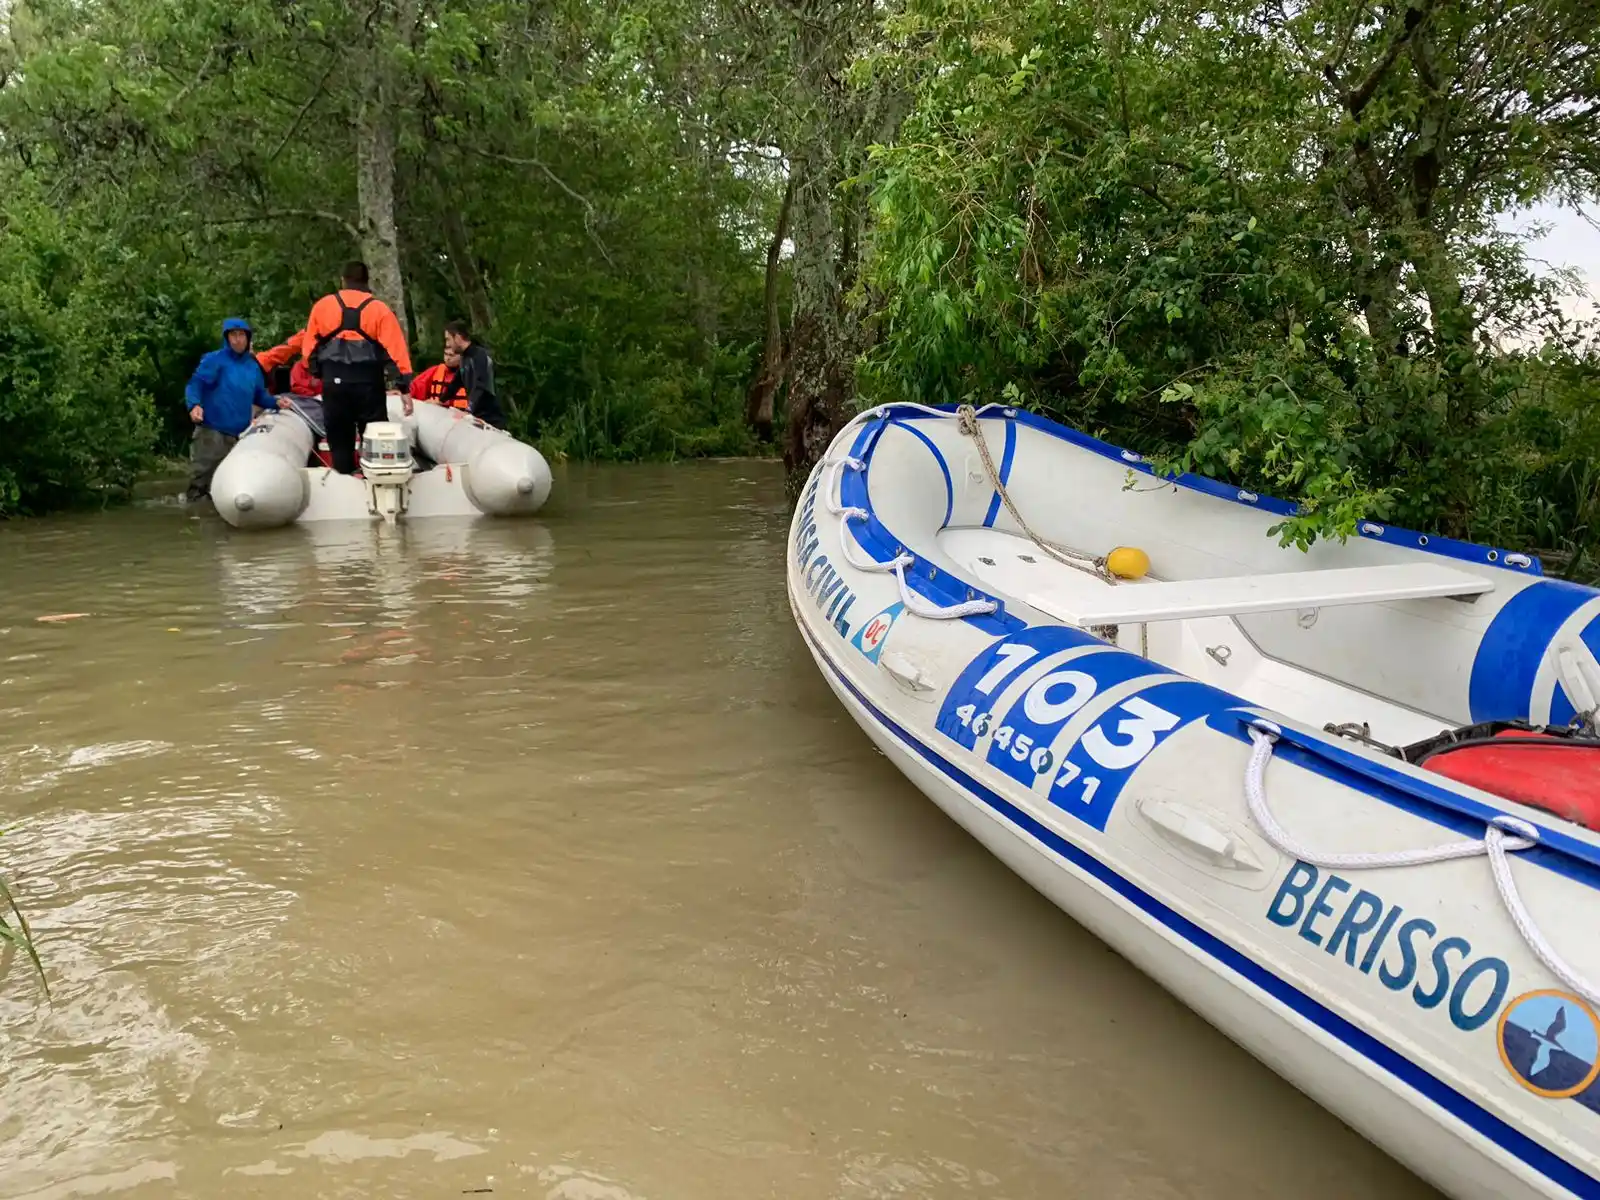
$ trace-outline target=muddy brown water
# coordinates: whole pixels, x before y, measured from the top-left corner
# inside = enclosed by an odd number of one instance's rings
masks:
[[[0,525],[0,854],[36,924],[55,997],[45,1005],[15,955],[0,976],[0,1197],[537,1197],[549,1200],[863,1200],[884,1197],[1095,1198],[1424,1197],[1424,1185],[1250,1059],[1019,881],[928,803],[874,751],[818,678],[786,610],[782,570],[787,511],[775,465],[720,463],[563,471],[549,512],[536,521],[240,534],[164,507]]]

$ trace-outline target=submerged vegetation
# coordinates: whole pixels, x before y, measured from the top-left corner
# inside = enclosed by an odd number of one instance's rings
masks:
[[[7,881],[0,876],[0,949],[20,950],[30,961],[39,984],[45,995],[49,998],[49,986],[31,929]]]
[[[1537,202],[1582,206],[1600,193],[1600,11],[1588,0],[1203,0],[1175,5],[1144,0],[706,0],[570,0],[535,7],[496,0],[11,0],[0,45],[0,512],[35,511],[123,487],[148,453],[182,438],[181,383],[227,313],[248,315],[267,342],[292,333],[345,256],[362,254],[427,362],[445,319],[466,315],[493,347],[515,429],[557,456],[627,459],[781,450],[798,472],[856,405],[885,399],[1018,401],[1179,467],[1303,501],[1283,536],[1302,543],[1374,518],[1551,554],[1552,565],[1592,575],[1600,549],[1600,352],[1571,304],[1572,281],[1531,259],[1507,218]]]

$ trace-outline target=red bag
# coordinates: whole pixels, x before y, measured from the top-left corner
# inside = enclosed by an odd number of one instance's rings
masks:
[[[1502,731],[1493,738],[1506,744],[1477,744],[1439,750],[1420,764],[1427,770],[1497,795],[1550,813],[1600,832],[1600,741],[1580,741],[1515,729]]]

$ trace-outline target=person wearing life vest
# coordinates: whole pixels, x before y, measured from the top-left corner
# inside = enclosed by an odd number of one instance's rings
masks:
[[[326,435],[334,468],[345,475],[355,473],[357,444],[368,423],[387,420],[384,373],[390,367],[398,374],[403,391],[412,383],[411,359],[401,327],[392,310],[369,292],[367,264],[351,260],[342,271],[342,289],[321,298],[312,309],[302,339],[303,361],[310,373],[321,380]]]
[[[443,361],[416,375],[409,390],[412,398],[464,411],[468,409],[467,395],[458,378],[460,357],[448,344],[444,352]]]
[[[506,420],[495,390],[492,361],[486,347],[476,340],[465,322],[453,321],[446,324],[446,343],[461,357],[458,378],[467,395],[469,412],[487,424],[503,430],[506,426]]]

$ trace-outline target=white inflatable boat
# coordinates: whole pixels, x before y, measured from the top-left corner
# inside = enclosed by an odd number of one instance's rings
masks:
[[[1276,1071],[1450,1195],[1469,1198],[1600,1195],[1600,835],[1600,743],[1590,735],[1600,684],[1600,592],[1547,578],[1528,556],[1370,524],[1353,540],[1285,550],[1268,531],[1292,506],[1196,477],[1157,479],[1138,457],[1022,411],[992,406],[974,414],[898,404],[863,414],[843,430],[809,480],[791,527],[787,581],[795,619],[827,682],[870,737],[920,789],[1020,875]]]
[[[330,469],[323,450],[320,465],[312,465],[320,436],[320,404],[294,397],[291,407],[258,416],[218,467],[212,479],[211,497],[221,517],[240,528],[275,528],[295,521],[419,519],[423,518],[526,515],[538,512],[548,497],[552,482],[549,466],[536,449],[460,411],[418,401],[406,416],[401,395],[388,395],[390,422],[369,425],[363,438],[359,475],[342,475]],[[435,465],[423,470],[412,452],[418,448]]]

